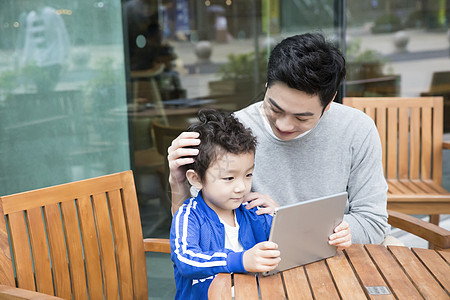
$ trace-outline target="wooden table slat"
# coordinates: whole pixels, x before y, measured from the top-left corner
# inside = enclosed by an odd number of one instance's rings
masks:
[[[313,299],[309,284],[305,272],[304,267],[294,268],[283,272],[283,276],[286,288],[286,292],[288,299]]]
[[[344,254],[340,249],[334,257],[328,258],[326,261],[331,273],[333,277],[338,290],[340,294],[343,299],[364,299],[366,295],[359,282]]]
[[[416,299],[421,298],[421,294],[417,290],[404,271],[397,263],[385,246],[379,245],[365,245],[365,247],[380,270],[384,277],[387,281],[391,289],[398,299]]]
[[[258,277],[260,286],[261,298],[262,300],[281,299],[286,299],[282,281],[281,274],[279,273],[274,275],[268,276],[260,276]]]
[[[409,275],[411,279],[417,288],[426,299],[444,299],[448,300],[449,298],[446,292],[442,289],[437,281],[432,276],[427,269],[413,253],[408,248],[399,246],[389,246],[389,249],[393,254],[405,270]]]
[[[218,273],[215,278],[211,284],[208,291],[208,297],[209,299],[220,300],[230,300],[232,299],[231,290],[231,274],[222,273]]]
[[[316,299],[339,299],[339,295],[324,260],[322,260],[306,265],[305,264],[305,268],[313,294]]]
[[[447,263],[450,263],[450,251],[438,251],[438,253],[442,256],[445,261],[447,261]]]
[[[242,299],[249,300],[254,299],[258,299],[258,289],[256,276],[249,275],[243,274],[236,274],[238,273],[234,274],[235,297],[236,300]]]
[[[232,296],[232,284],[234,275],[235,300],[246,299],[359,299],[450,299],[450,252],[427,249],[411,249],[400,246],[390,246],[354,244],[345,250],[338,250],[336,256],[295,268],[268,277],[252,274],[218,274],[211,284],[208,294],[209,299],[225,299],[230,300]]]
[[[358,244],[353,244],[352,246],[344,250],[348,256],[352,265],[361,281],[364,288],[376,286],[384,286],[388,288],[387,284],[379,273],[376,267],[370,258],[368,254],[364,249],[362,245]],[[369,299],[394,299],[392,292],[388,295],[369,295]]]
[[[450,291],[450,267],[442,257],[436,252],[427,250],[428,249],[413,248],[412,250],[426,266],[434,276],[446,290],[448,294]]]

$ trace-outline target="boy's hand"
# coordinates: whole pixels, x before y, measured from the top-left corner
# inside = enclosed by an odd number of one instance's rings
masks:
[[[280,256],[280,251],[275,249],[279,248],[277,244],[272,242],[266,241],[257,244],[250,249],[244,252],[243,259],[244,268],[248,272],[264,272],[273,270],[277,266],[281,259]]]
[[[280,205],[268,195],[255,192],[251,192],[253,193],[250,193],[245,197],[244,202],[250,202],[246,205],[246,209],[251,209],[255,207],[261,207],[255,212],[259,215],[264,214],[273,214],[276,207],[279,207]]]
[[[171,184],[175,184],[184,183],[186,179],[186,175],[180,167],[184,165],[189,164],[194,162],[193,158],[188,156],[196,156],[198,153],[198,149],[186,148],[184,147],[195,146],[200,145],[199,133],[195,132],[183,132],[174,140],[173,140],[171,145],[168,149],[168,155],[167,157],[170,171],[169,180]]]
[[[342,248],[347,248],[351,246],[352,244],[352,240],[351,231],[349,227],[349,225],[346,221],[342,221],[334,230],[334,232],[329,238],[329,244],[332,245]]]

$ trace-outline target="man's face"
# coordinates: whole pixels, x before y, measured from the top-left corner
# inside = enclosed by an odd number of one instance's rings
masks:
[[[236,155],[229,153],[219,156],[217,160],[207,169],[205,179],[201,187],[203,197],[206,203],[220,216],[224,213],[228,212],[237,208],[241,205],[245,197],[250,191],[252,183],[252,175],[254,167],[254,152]]]
[[[290,88],[286,85],[282,83],[276,83],[267,89],[263,103],[264,113],[268,120],[272,130],[277,137],[282,140],[291,140],[303,133],[313,128],[319,120],[322,114],[323,109],[318,95],[310,95],[298,90]],[[330,104],[324,109],[328,110]]]

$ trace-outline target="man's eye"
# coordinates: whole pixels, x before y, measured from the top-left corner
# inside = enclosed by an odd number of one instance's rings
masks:
[[[280,114],[283,112],[273,109],[272,107],[272,112],[276,114]]]
[[[226,177],[224,178],[223,179],[223,180],[228,181],[230,181],[234,179],[234,177]]]
[[[245,176],[247,177],[252,177],[253,175],[254,174],[250,173]]]
[[[304,122],[308,120],[306,119],[302,119],[297,117],[296,119],[301,122]]]

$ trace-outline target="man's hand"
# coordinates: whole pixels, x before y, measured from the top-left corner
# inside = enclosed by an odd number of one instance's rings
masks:
[[[347,248],[351,246],[352,244],[352,240],[351,231],[347,222],[343,221],[334,229],[334,233],[329,237],[329,244],[332,245],[336,246],[340,248]]]
[[[200,144],[199,133],[195,132],[183,132],[174,140],[173,140],[171,145],[168,149],[168,156],[167,156],[169,167],[170,172],[169,181],[172,184],[182,183],[186,180],[186,176],[181,167],[181,166],[195,162],[191,156],[196,156],[198,153],[198,149],[186,148],[184,147],[189,147],[196,146]]]
[[[174,140],[173,140],[171,145],[168,149],[168,156],[167,156],[170,174],[169,175],[169,181],[171,189],[172,207],[172,213],[174,214],[182,204],[184,200],[190,196],[189,190],[189,186],[186,182],[186,175],[183,169],[179,167],[195,162],[193,158],[188,156],[196,156],[198,153],[198,149],[184,148],[200,145],[199,133],[195,132],[183,132]]]
[[[259,215],[264,214],[273,214],[275,208],[280,206],[276,201],[272,199],[269,195],[257,193],[258,192],[253,192],[248,194],[244,200],[244,202],[250,202],[246,205],[246,209],[251,209],[255,207],[259,207],[259,209],[255,212]]]
[[[273,270],[277,266],[281,259],[280,256],[280,251],[276,250],[279,246],[275,243],[267,241],[257,244],[249,250],[245,251],[243,257],[243,261],[244,267],[247,272],[264,272]]]

